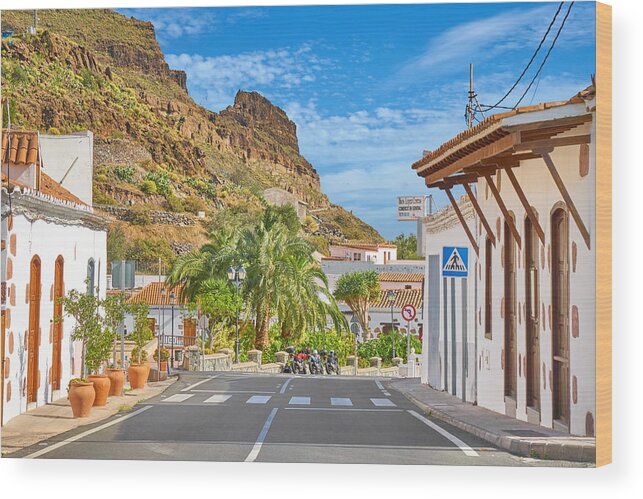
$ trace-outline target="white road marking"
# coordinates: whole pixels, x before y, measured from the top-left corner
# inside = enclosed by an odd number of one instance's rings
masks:
[[[249,398],[246,402],[248,404],[265,404],[270,400],[271,396],[258,395],[254,395]]]
[[[207,393],[240,394],[248,393],[259,394],[273,394],[277,392],[271,391],[245,390],[215,390],[197,389],[195,390],[191,390],[197,393]]]
[[[231,396],[232,395],[216,394],[210,397],[203,402],[206,403],[222,403],[227,401]]]
[[[331,397],[331,405],[336,406],[353,406],[352,402],[350,398],[335,398]]]
[[[291,381],[294,379],[292,378],[288,378],[281,387],[279,394],[284,394],[286,391],[286,389]]]
[[[304,397],[292,396],[289,402],[290,405],[310,405],[310,397]]]
[[[163,402],[182,402],[194,396],[194,394],[184,394],[178,393],[180,394],[175,394],[160,401]]]
[[[370,399],[373,404],[378,407],[396,407],[396,404],[391,401],[390,399],[382,398],[372,398]]]
[[[390,396],[390,393],[387,391],[383,391],[383,393],[382,391],[383,395],[388,396]]]
[[[33,453],[24,457],[27,459],[33,459],[41,456],[85,437],[134,417],[143,412],[151,408],[153,406],[145,406],[136,411],[96,427],[63,440]]]
[[[188,391],[204,383],[213,379],[218,376],[214,375],[216,376],[211,376],[182,389],[181,391],[183,392]]]
[[[416,418],[437,432],[452,442],[463,452],[468,456],[474,457],[478,457],[480,455],[469,446],[461,440],[447,431],[443,428],[413,410],[408,410],[409,413]]]
[[[362,408],[345,408],[333,407],[329,408],[327,407],[323,408],[307,407],[286,407],[285,410],[301,410],[316,411],[342,411],[365,412],[403,412],[403,409],[390,409]]]
[[[377,385],[378,389],[382,390],[383,392],[384,388],[380,381],[379,380],[375,380],[375,384]]]
[[[248,456],[246,457],[245,462],[254,462],[258,455],[272,423],[277,412],[279,408],[273,408],[266,421],[255,443]]]

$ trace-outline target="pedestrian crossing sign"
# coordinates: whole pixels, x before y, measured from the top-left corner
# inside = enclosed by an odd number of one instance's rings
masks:
[[[468,277],[468,248],[464,247],[443,247],[442,254],[442,273],[444,277]]]

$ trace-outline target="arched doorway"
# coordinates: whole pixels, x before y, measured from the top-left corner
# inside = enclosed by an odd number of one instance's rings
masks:
[[[538,259],[539,241],[534,227],[530,219],[526,216],[524,225],[525,229],[525,292],[526,314],[526,405],[534,411],[540,412],[540,349],[539,326],[539,302],[540,298],[539,285]]]
[[[64,293],[63,277],[64,273],[64,260],[62,256],[58,256],[55,262],[54,289],[53,297],[54,301],[53,326],[52,371],[51,378],[52,390],[60,390],[60,385],[62,374],[61,354],[62,344],[62,304],[60,301]]]
[[[40,322],[41,282],[41,262],[39,256],[34,256],[31,261],[30,268],[29,299],[29,319],[28,342],[27,393],[27,403],[37,402],[39,368]]]
[[[505,384],[505,396],[513,401],[516,401],[517,375],[516,315],[516,243],[508,224],[505,221],[504,228],[504,336],[504,362]],[[515,403],[511,405],[515,408]]]
[[[553,419],[565,426],[569,426],[569,413],[570,407],[569,386],[570,382],[569,357],[569,229],[567,212],[562,208],[557,208],[551,215],[552,245],[552,357],[553,381],[552,385],[553,395]]]

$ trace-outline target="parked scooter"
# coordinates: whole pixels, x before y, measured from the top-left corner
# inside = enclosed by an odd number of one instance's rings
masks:
[[[285,352],[288,353],[288,357],[285,364],[283,368],[283,373],[293,373],[294,371],[294,354],[295,350],[293,346],[289,346],[285,348]]]
[[[322,374],[322,369],[321,358],[317,350],[313,350],[313,351],[309,358],[309,368],[310,374]]]
[[[337,354],[334,350],[331,350],[326,357],[325,365],[325,369],[327,374],[334,374],[338,375],[340,372]]]
[[[298,353],[293,355],[293,374],[307,374],[308,369],[307,368],[307,362],[308,356],[303,350]]]

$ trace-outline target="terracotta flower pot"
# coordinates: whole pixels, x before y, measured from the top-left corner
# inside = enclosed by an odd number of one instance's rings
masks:
[[[106,370],[110,383],[109,396],[121,396],[123,393],[123,387],[125,380],[125,370],[117,368],[109,368]]]
[[[138,365],[134,364],[128,368],[128,375],[131,389],[143,388],[147,381],[149,375],[150,369],[149,365],[145,364]]]
[[[96,395],[93,382],[88,382],[86,383],[74,383],[70,384],[68,397],[71,405],[73,416],[75,418],[89,417]]]
[[[93,405],[96,406],[102,406],[106,405],[111,383],[109,377],[106,375],[90,375],[88,378],[89,381],[93,383],[96,395]]]
[[[161,361],[160,364],[159,368],[161,372],[166,372],[167,370],[167,361]]]

